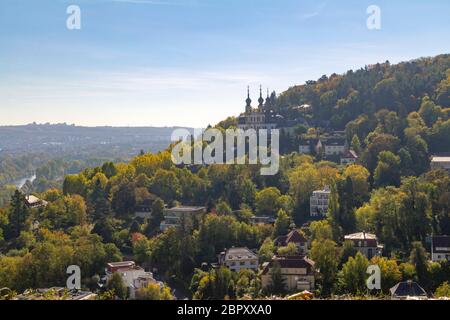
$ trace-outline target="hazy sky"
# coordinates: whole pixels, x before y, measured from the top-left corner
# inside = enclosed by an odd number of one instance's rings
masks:
[[[82,125],[181,125],[201,127],[215,123],[229,115],[237,115],[244,109],[247,84],[252,88],[252,99],[256,102],[259,84],[280,92],[293,85],[334,72],[340,73],[366,65],[387,60],[393,62],[450,52],[450,0],[385,0],[309,0],[46,0],[0,0],[0,125],[51,122],[64,122]],[[366,25],[368,5],[377,4],[381,9],[381,30],[369,30]],[[77,4],[81,9],[81,30],[67,30],[67,6]]]

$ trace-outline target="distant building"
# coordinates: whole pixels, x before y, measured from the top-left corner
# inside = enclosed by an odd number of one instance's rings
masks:
[[[93,300],[97,295],[89,291],[73,290],[69,290],[63,287],[54,287],[50,288],[31,290],[27,290],[21,294],[13,298],[13,300],[67,300]]]
[[[274,256],[270,262],[264,264],[261,276],[262,287],[266,288],[272,284],[272,270],[277,263],[280,268],[282,278],[283,278],[286,290],[290,292],[294,291],[315,290],[315,272],[314,261],[311,260],[304,256]]]
[[[193,222],[201,219],[202,215],[206,213],[206,207],[188,206],[177,206],[172,208],[164,209],[164,219],[160,226],[160,231],[164,231],[171,227],[180,227],[184,219],[189,219]]]
[[[406,282],[401,282],[396,285],[390,289],[391,298],[397,300],[406,300],[410,299],[419,300],[426,300],[428,297],[426,292],[420,285],[415,282],[411,281],[404,281]]]
[[[250,93],[248,88],[246,103],[245,112],[241,114],[238,118],[238,129],[246,130],[253,129],[257,131],[261,129],[274,129],[277,127],[275,114],[272,108],[269,95],[265,102],[262,96],[262,90],[260,87],[260,96],[258,100],[259,104],[257,108],[253,108],[251,105]]]
[[[262,130],[280,129],[280,134],[293,136],[295,134],[296,126],[299,124],[304,124],[307,122],[302,118],[291,120],[285,119],[283,116],[277,113],[272,103],[271,97],[269,96],[269,92],[267,92],[267,96],[265,100],[262,95],[262,89],[260,86],[260,95],[258,101],[258,106],[255,108],[252,107],[252,101],[250,98],[250,93],[248,88],[245,110],[245,112],[239,115],[237,128],[246,131],[244,130],[254,129],[255,131]]]
[[[316,217],[320,216],[322,217],[326,216],[327,212],[328,212],[329,200],[331,193],[330,188],[326,187],[322,190],[315,190],[310,198],[310,213],[311,217]]]
[[[299,145],[299,153],[302,154],[310,154],[312,153],[312,149],[311,145],[309,141],[302,141]]]
[[[355,164],[358,159],[358,157],[355,151],[351,150],[347,150],[341,157],[340,160],[340,164],[343,165],[348,165]]]
[[[433,262],[448,261],[450,261],[450,236],[433,236],[432,239],[431,254],[431,258]]]
[[[352,241],[356,250],[361,253],[369,259],[375,256],[381,256],[383,247],[379,244],[376,235],[364,232],[360,232],[358,233],[351,234],[344,236],[344,240],[348,241]]]
[[[275,245],[279,246],[284,247],[288,246],[291,243],[293,243],[297,246],[299,255],[306,255],[308,252],[308,243],[306,238],[297,230],[293,230],[286,235],[277,237],[274,241]]]
[[[25,195],[25,201],[26,205],[30,208],[43,208],[47,206],[48,204],[48,202],[44,200],[42,200],[37,197],[33,195]]]
[[[315,153],[318,154],[322,154],[326,157],[331,157],[340,155],[353,157],[353,155],[346,153],[349,151],[347,143],[345,138],[340,136],[333,136],[329,137],[321,137],[313,138],[301,141],[299,145],[299,154],[311,154]]]
[[[274,223],[276,219],[272,217],[266,216],[254,216],[250,218],[250,223],[254,225],[261,224],[272,224]]]
[[[344,138],[327,138],[325,142],[321,142],[325,156],[340,155],[344,155],[347,150],[347,146],[346,139]]]
[[[144,218],[150,218],[152,214],[152,207],[153,203],[159,198],[155,195],[149,193],[148,197],[136,205],[135,212],[135,217]]]
[[[431,169],[444,169],[450,171],[450,156],[433,156],[431,160]]]
[[[136,299],[136,291],[140,289],[145,288],[150,284],[160,283],[153,278],[153,274],[150,272],[146,272],[142,267],[136,266],[135,261],[126,261],[122,262],[112,262],[108,263],[105,272],[105,276],[103,280],[106,283],[111,278],[114,273],[119,273],[121,276],[125,286],[127,288],[129,299]]]
[[[231,271],[238,272],[243,269],[248,269],[252,270],[257,271],[259,267],[258,256],[253,252],[249,249],[244,247],[234,248],[227,249],[219,254],[219,265],[228,267]]]

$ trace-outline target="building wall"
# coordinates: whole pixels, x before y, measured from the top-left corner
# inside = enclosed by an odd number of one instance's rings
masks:
[[[450,162],[444,161],[432,161],[431,164],[431,169],[440,169],[450,170]]]
[[[298,269],[285,269],[286,273],[282,272],[282,276],[284,280],[286,286],[286,290],[291,292],[295,291],[314,290],[315,288],[315,277],[311,274],[307,274],[305,268],[304,271],[298,271]],[[267,274],[261,276],[261,283],[263,288],[266,288],[271,285],[271,276],[269,271]],[[294,270],[297,270],[297,274]]]
[[[338,146],[332,145],[326,145],[325,143],[324,150],[325,155],[335,155],[344,154],[346,150],[346,147],[342,145],[336,145]]]
[[[379,255],[377,247],[355,247],[356,250],[361,253],[369,259],[370,259],[375,256]]]
[[[302,154],[311,154],[311,146],[309,145],[299,145],[299,153]]]
[[[259,267],[258,260],[257,258],[253,259],[245,259],[239,260],[225,261],[225,265],[232,271],[237,272],[244,269],[249,269],[257,271]]]
[[[320,215],[324,216],[328,213],[329,199],[330,193],[328,192],[314,192],[312,196],[310,198],[310,215],[314,217]],[[316,213],[319,211],[321,213]]]
[[[444,253],[437,253],[433,252],[432,255],[432,261],[435,262],[446,261],[450,261],[450,252]]]

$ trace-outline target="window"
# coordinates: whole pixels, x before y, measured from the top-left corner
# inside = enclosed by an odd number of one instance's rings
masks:
[[[241,261],[240,264],[240,266],[244,266],[245,265],[245,261]]]

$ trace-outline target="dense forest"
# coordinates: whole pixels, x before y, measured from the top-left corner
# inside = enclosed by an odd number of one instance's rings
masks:
[[[282,157],[278,174],[274,176],[260,176],[259,165],[243,165],[175,166],[171,159],[171,147],[157,154],[143,153],[126,163],[106,163],[65,177],[61,188],[44,190],[36,195],[49,202],[45,208],[31,209],[24,205],[23,194],[15,192],[9,205],[0,210],[0,287],[8,287],[19,292],[25,289],[61,285],[65,280],[65,265],[76,264],[83,269],[83,286],[92,290],[99,290],[96,284],[106,262],[132,257],[139,264],[158,271],[159,276],[172,286],[183,289],[191,299],[256,298],[273,294],[284,295],[283,286],[277,285],[263,289],[258,273],[246,270],[236,274],[225,268],[206,270],[201,265],[217,262],[217,253],[233,246],[245,246],[258,252],[260,263],[269,261],[273,255],[290,253],[291,247],[277,247],[273,239],[297,228],[309,241],[311,257],[320,271],[316,295],[326,297],[335,294],[368,294],[365,289],[366,268],[369,263],[378,264],[383,272],[382,294],[389,294],[389,288],[399,281],[413,279],[419,281],[428,292],[450,295],[450,264],[428,261],[429,236],[433,234],[450,234],[450,176],[448,170],[430,170],[430,154],[450,152],[450,54],[392,65],[386,62],[341,75],[334,75],[291,88],[274,99],[278,111],[288,119],[307,117],[309,126],[299,131],[297,139],[329,130],[344,130],[349,144],[360,155],[358,163],[346,166],[321,159],[320,155],[304,155],[291,151]],[[201,220],[188,222],[182,227],[160,231],[164,207],[178,204],[205,206],[208,212]],[[342,239],[344,235],[358,231],[374,232],[384,246],[383,257],[375,257],[370,261]],[[332,187],[328,215],[323,219],[312,219],[309,214],[310,193],[326,186]],[[144,219],[135,217],[135,210],[151,202],[152,217]],[[253,215],[274,217],[275,224],[252,224],[250,220]],[[235,125],[235,118],[230,118],[216,125],[222,129]],[[306,114],[296,107],[303,104],[311,104],[312,110]]]

